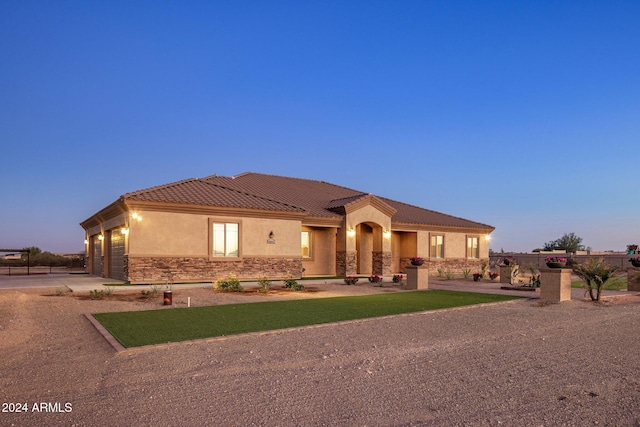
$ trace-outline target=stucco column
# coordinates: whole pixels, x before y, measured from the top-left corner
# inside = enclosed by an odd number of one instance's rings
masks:
[[[541,275],[540,278],[541,282],[540,287],[540,298],[542,301],[556,303],[571,300],[571,275],[572,269],[568,268],[541,268],[540,271]]]
[[[517,264],[513,264],[507,265],[499,265],[500,283],[511,284],[513,279],[512,276],[512,272],[513,270],[518,268]]]
[[[633,292],[640,292],[640,268],[636,267],[629,267],[627,271],[627,290]]]
[[[423,290],[428,289],[428,277],[429,271],[427,265],[417,266],[411,265],[406,266],[407,277],[407,281],[406,288],[411,289]]]

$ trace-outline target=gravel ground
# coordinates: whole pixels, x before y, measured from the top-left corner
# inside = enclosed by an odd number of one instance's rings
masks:
[[[533,426],[640,425],[640,297],[629,296],[601,305],[576,300],[547,306],[533,300],[527,300],[326,325],[129,350],[117,353],[84,317],[83,313],[161,308],[161,301],[83,300],[69,294],[57,297],[52,289],[0,290],[0,387],[3,405],[0,421],[1,426],[90,426],[123,425],[239,426],[256,425],[293,426],[351,425],[355,426],[516,425]],[[283,294],[259,295],[217,294],[209,290],[193,289],[175,292],[174,301],[179,306],[191,295],[193,305],[270,300],[289,297]],[[393,288],[333,286],[295,296],[301,298],[363,292],[397,291]],[[17,404],[28,412],[14,413]]]

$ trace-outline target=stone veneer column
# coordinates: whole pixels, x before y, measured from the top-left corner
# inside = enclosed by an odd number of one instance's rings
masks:
[[[407,282],[406,289],[412,289],[423,290],[428,289],[428,277],[429,271],[427,265],[417,266],[411,265],[406,266],[407,278]]]
[[[627,290],[631,292],[640,292],[640,268],[636,267],[629,267],[627,271]]]
[[[350,276],[357,275],[357,252],[336,252],[336,275],[341,276]]]
[[[556,303],[571,300],[571,275],[572,269],[568,268],[541,268],[540,271],[541,275],[540,279],[541,283],[540,288],[540,299],[543,301]]]
[[[390,252],[373,252],[373,265],[372,271],[374,275],[387,276],[392,275],[392,256]]]

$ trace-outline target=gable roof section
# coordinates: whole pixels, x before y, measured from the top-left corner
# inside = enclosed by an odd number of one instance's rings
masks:
[[[247,172],[231,177],[213,175],[202,179],[194,178],[149,188],[124,194],[118,200],[122,202],[156,203],[179,206],[193,206],[247,209],[288,213],[298,215],[303,215],[332,223],[343,218],[344,213],[370,203],[392,217],[392,224],[405,224],[410,227],[421,226],[433,226],[441,228],[457,228],[474,229],[484,232],[494,230],[492,226],[445,214],[322,181]]]
[[[392,216],[392,222],[405,224],[474,229],[486,231],[495,229],[489,225],[426,209],[322,181],[247,172],[233,177],[225,177],[214,175],[201,180],[206,181],[270,198],[294,205],[304,207],[308,212],[309,216],[326,217],[341,217],[342,210],[350,204],[360,202],[363,198],[370,197],[377,200],[380,205],[388,205],[389,212]]]
[[[330,218],[341,218],[342,216],[325,208],[330,201],[347,197],[360,196],[365,193],[321,181],[263,174],[251,173],[245,173],[232,177],[212,176],[201,179],[207,182],[232,188],[252,194],[277,200],[291,205],[304,207],[310,216]]]
[[[485,224],[450,215],[435,211],[422,208],[404,203],[381,197],[382,200],[397,210],[392,219],[393,222],[407,224],[417,224],[432,225],[440,227],[469,228],[473,228],[487,230],[493,230],[495,227]]]
[[[385,202],[380,198],[371,194],[360,194],[362,195],[333,200],[325,208],[343,215],[354,211],[366,206],[373,206],[390,217],[394,215],[397,210]]]
[[[122,196],[123,201],[130,201],[154,202],[236,208],[244,208],[261,210],[295,212],[305,213],[306,209],[278,201],[218,185],[195,178],[128,193]]]

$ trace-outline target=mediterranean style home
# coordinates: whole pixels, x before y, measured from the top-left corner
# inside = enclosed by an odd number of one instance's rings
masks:
[[[459,271],[464,268],[475,269],[488,260],[488,237],[494,227],[321,181],[248,172],[231,177],[213,175],[202,179],[194,178],[141,190],[125,194],[81,223],[86,235],[87,262],[89,273],[132,283],[208,281],[234,274],[241,279],[271,278],[314,276],[389,275],[403,272],[411,257],[425,257],[431,271],[441,268]]]

